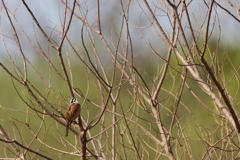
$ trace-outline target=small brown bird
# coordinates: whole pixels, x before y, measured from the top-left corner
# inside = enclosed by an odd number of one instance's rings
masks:
[[[81,107],[77,99],[76,98],[72,98],[70,101],[70,105],[67,111],[65,116],[67,124],[66,125],[66,131],[65,136],[68,136],[68,132],[69,124],[70,126],[72,122],[78,117],[80,113]]]

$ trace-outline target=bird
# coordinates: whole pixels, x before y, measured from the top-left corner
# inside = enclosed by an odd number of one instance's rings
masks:
[[[66,112],[65,118],[66,122],[66,131],[65,136],[68,136],[68,129],[71,124],[80,114],[81,107],[77,99],[78,98],[72,98],[70,101],[70,106],[69,106],[67,111]]]

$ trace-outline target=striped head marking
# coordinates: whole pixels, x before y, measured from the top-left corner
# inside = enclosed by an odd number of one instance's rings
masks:
[[[79,103],[77,99],[78,98],[73,98],[70,100],[70,104]]]

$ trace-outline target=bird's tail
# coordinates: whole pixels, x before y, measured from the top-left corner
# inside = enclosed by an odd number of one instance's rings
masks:
[[[68,133],[69,123],[67,123],[66,128],[65,136],[68,136]]]

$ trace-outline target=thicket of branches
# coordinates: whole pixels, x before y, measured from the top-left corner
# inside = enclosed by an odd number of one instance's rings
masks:
[[[240,22],[239,4],[235,1],[222,2],[213,0],[207,1],[178,1],[172,0],[160,1],[134,1],[120,0],[115,2],[114,8],[109,8],[108,2],[92,1],[62,0],[56,5],[59,13],[58,19],[49,18],[47,25],[32,7],[32,3],[23,0],[13,9],[10,2],[1,0],[1,21],[1,42],[6,56],[0,61],[0,65],[5,76],[0,78],[10,78],[8,87],[13,89],[17,106],[1,106],[1,123],[0,127],[1,157],[27,159],[121,159],[235,159],[240,158],[239,150],[240,126],[238,118],[239,92],[239,68],[228,54],[227,46],[224,51],[221,46],[222,33],[219,12],[225,12],[227,16],[235,21]],[[64,117],[69,101],[73,97],[77,97],[82,106],[81,115],[75,124],[70,127],[69,136],[65,138],[64,133],[66,124]],[[24,18],[31,20],[27,28],[24,22]],[[25,17],[21,17],[20,6],[24,12]],[[209,46],[210,41],[215,43],[214,47]],[[8,26],[8,31],[3,26]]]

